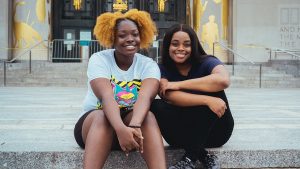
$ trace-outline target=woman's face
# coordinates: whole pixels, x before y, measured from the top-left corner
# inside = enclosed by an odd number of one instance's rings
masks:
[[[181,31],[177,31],[179,32],[174,33],[173,37],[172,37],[169,49],[169,54],[171,58],[174,62],[178,64],[182,64],[185,63],[190,56],[191,54],[191,40],[189,36],[186,32]]]
[[[139,31],[135,23],[129,20],[124,20],[119,23],[119,24],[116,32],[114,46],[117,53],[126,56],[132,56],[139,50],[140,44],[140,36]]]

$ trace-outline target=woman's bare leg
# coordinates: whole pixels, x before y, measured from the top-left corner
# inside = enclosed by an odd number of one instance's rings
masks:
[[[111,149],[112,142],[114,133],[112,128],[104,114],[105,113],[101,110],[95,110],[88,115],[84,121],[82,129],[82,133],[84,144],[85,142],[84,163],[84,169],[98,169],[103,168],[103,167]]]
[[[152,112],[149,112],[146,116],[142,125],[142,132],[144,139],[144,151],[142,155],[146,162],[149,169],[166,169],[166,163],[164,147],[161,134],[158,125],[154,116]]]

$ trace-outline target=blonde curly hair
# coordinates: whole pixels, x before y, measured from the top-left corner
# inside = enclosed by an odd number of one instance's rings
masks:
[[[140,48],[145,49],[146,49],[150,46],[153,41],[153,37],[157,34],[157,31],[156,26],[149,13],[144,11],[140,11],[136,9],[132,9],[123,14],[120,12],[111,13],[109,12],[104,13],[97,17],[97,21],[95,26],[94,29],[94,34],[96,38],[102,46],[109,48],[113,46],[115,37],[115,33],[116,29],[115,30],[117,20],[122,19],[128,19],[133,21],[137,24],[140,36],[141,41],[140,44]]]

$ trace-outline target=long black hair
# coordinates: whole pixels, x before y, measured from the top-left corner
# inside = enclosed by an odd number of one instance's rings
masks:
[[[186,32],[189,36],[191,40],[191,55],[189,59],[187,61],[192,65],[200,63],[203,58],[207,55],[200,43],[196,33],[195,32],[189,25],[183,24],[176,24],[172,26],[171,26],[166,32],[163,39],[162,50],[162,63],[165,68],[169,70],[176,70],[175,63],[171,58],[169,54],[169,49],[172,38],[175,33],[179,31]]]

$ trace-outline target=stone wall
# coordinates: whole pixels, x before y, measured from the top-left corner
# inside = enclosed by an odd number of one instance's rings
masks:
[[[233,9],[233,46],[238,52],[240,54],[255,62],[266,62],[269,58],[269,53],[270,51],[265,48],[300,49],[300,0],[234,0]],[[244,60],[240,58],[236,59],[242,63]]]
[[[10,2],[9,1],[11,0],[2,0],[1,2],[1,6],[5,8],[1,8],[0,13],[0,60],[5,60],[9,59],[8,50],[7,48],[9,48],[8,32],[9,28],[9,9],[8,7]]]

